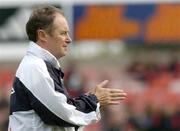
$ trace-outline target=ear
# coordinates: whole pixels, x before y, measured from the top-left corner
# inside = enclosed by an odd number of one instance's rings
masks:
[[[44,42],[42,43],[47,42],[47,34],[44,30],[40,29],[38,29],[37,32],[37,40],[42,42]]]

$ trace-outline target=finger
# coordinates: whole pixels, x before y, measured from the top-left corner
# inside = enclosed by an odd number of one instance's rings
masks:
[[[123,93],[124,91],[120,89],[110,89],[110,92],[113,93]]]
[[[107,80],[105,80],[99,84],[97,85],[101,87],[102,87],[106,86],[109,81]]]
[[[111,93],[110,96],[113,97],[127,97],[127,94],[125,93]]]
[[[108,104],[111,105],[117,105],[121,103],[118,101],[112,101]]]
[[[116,101],[123,100],[127,97],[122,96],[124,97],[113,97],[112,96],[111,101]]]

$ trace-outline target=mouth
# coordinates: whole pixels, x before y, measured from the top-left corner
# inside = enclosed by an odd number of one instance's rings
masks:
[[[62,47],[66,50],[69,48],[67,47],[69,46],[65,45]]]

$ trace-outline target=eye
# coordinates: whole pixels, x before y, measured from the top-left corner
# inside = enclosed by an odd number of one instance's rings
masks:
[[[59,34],[64,35],[68,35],[68,31],[63,31]]]

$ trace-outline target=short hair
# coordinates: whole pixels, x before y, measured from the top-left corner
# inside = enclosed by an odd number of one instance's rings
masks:
[[[26,25],[26,32],[30,41],[37,42],[37,30],[39,29],[43,29],[49,33],[51,33],[52,32],[53,24],[55,18],[55,14],[58,13],[62,15],[63,17],[64,15],[64,14],[62,10],[57,8],[53,6],[45,6],[37,8],[32,12],[32,13]]]

